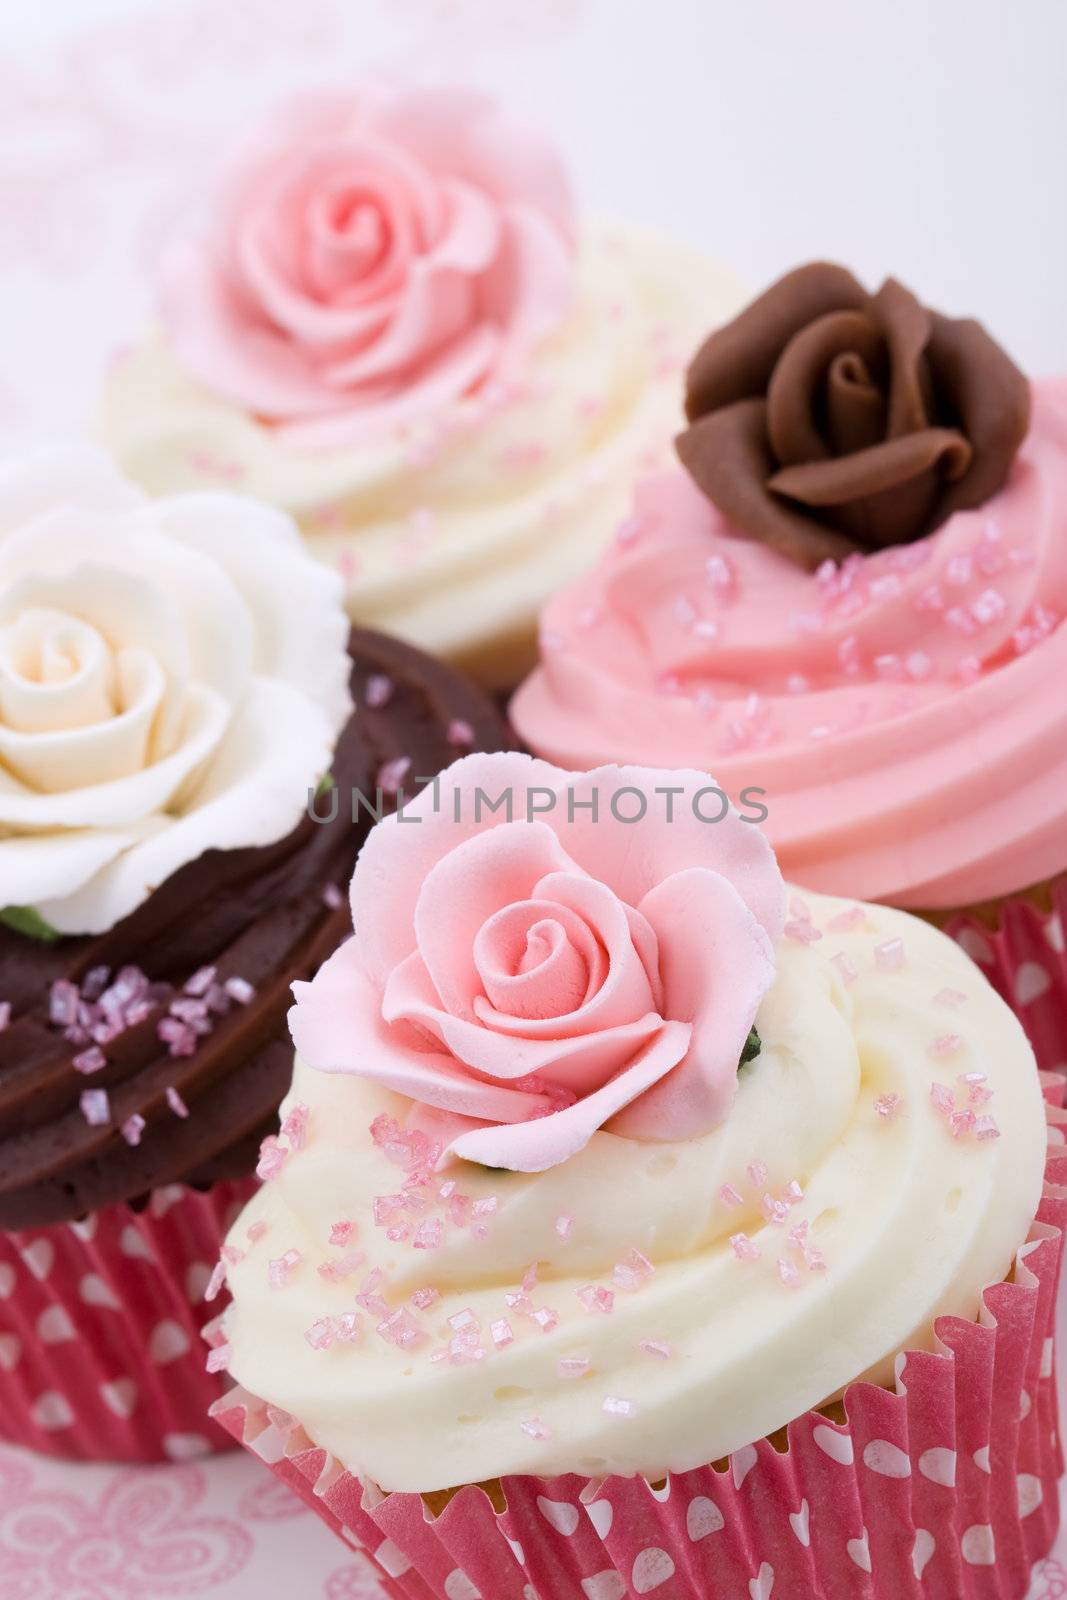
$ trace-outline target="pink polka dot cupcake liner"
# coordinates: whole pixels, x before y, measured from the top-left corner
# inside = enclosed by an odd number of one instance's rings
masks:
[[[1058,1481],[1064,1465],[1058,1433],[1054,1354],[1056,1294],[1067,1211],[1067,1152],[1063,1147],[1063,1080],[1046,1076],[1050,1142],[1043,1199],[1008,1280],[985,1289],[980,1319],[939,1318],[934,1349],[898,1355],[894,1390],[857,1382],[844,1395],[844,1424],[814,1411],[788,1425],[786,1449],[764,1439],[738,1450],[730,1458],[650,1485],[641,1478],[509,1477],[500,1480],[501,1511],[481,1486],[463,1487],[435,1517],[419,1494],[383,1494],[312,1443],[296,1419],[237,1387],[215,1405],[213,1416],[313,1508],[373,1570],[391,1600],[695,1600],[1022,1600],[1035,1564],[1050,1551],[1058,1525]]]
[[[179,1461],[233,1447],[233,1440],[206,1415],[223,1390],[223,1381],[205,1371],[202,1328],[220,1308],[203,1300],[227,1229],[259,1184],[252,1178],[219,1184],[204,1193],[175,1184],[154,1190],[140,1210],[120,1203],[76,1221],[0,1234],[0,1439],[52,1455],[90,1460]]]
[[[965,913],[947,920],[945,928],[971,957],[1018,1016],[1028,1034],[1040,1068],[1067,1076],[1067,873],[1051,887],[1051,910],[1043,910],[1024,898],[1005,899],[998,908],[997,926],[993,929]]]

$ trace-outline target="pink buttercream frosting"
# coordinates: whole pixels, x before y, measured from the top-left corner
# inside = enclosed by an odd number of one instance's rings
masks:
[[[161,268],[161,316],[178,361],[205,385],[260,418],[284,427],[296,445],[335,447],[411,420],[516,372],[532,346],[559,321],[571,303],[574,274],[574,228],[567,176],[551,147],[480,94],[448,88],[387,90],[368,85],[358,91],[305,97],[280,107],[233,152],[202,230],[167,247]]]
[[[609,760],[707,766],[732,795],[753,784],[766,790],[766,830],[787,876],[814,889],[925,909],[949,908],[1017,892],[1067,867],[1067,379],[1035,384],[1032,425],[1005,487],[978,510],[956,514],[927,539],[807,573],[767,547],[732,535],[718,512],[682,471],[646,481],[613,548],[585,579],[553,598],[541,618],[541,665],[515,696],[511,713],[522,737],[536,752],[571,768]]]
[[[520,1171],[542,1171],[574,1155],[600,1127],[640,1139],[687,1140],[719,1124],[732,1102],[740,1056],[760,1002],[774,977],[774,945],[782,929],[784,890],[772,852],[757,827],[712,801],[705,774],[611,767],[577,776],[519,754],[471,755],[371,832],[350,885],[355,934],[310,982],[295,984],[291,1028],[298,1051],[313,1068],[368,1077],[417,1103],[417,1128],[455,1156]]]

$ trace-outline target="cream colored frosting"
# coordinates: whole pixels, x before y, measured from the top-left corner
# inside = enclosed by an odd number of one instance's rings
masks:
[[[680,424],[680,371],[698,339],[736,310],[743,296],[735,276],[712,261],[680,246],[615,232],[596,232],[580,251],[576,309],[542,345],[523,392],[462,401],[430,425],[362,447],[315,451],[284,443],[256,419],[209,393],[185,375],[158,339],[137,350],[116,367],[103,398],[102,434],[127,471],[154,494],[223,483],[282,507],[297,517],[313,551],[347,575],[349,609],[355,621],[401,635],[430,652],[461,662],[492,684],[511,684],[533,660],[537,611],[552,592],[584,571],[626,512],[634,479],[669,456],[670,440]]]
[[[648,1474],[691,1469],[762,1437],[862,1376],[892,1382],[894,1356],[904,1348],[929,1347],[938,1314],[978,1315],[981,1289],[1006,1275],[1036,1209],[1042,1183],[1045,1125],[1034,1059],[1016,1020],[961,951],[933,928],[891,908],[864,907],[860,926],[830,926],[852,903],[809,895],[806,905],[823,937],[809,943],[786,934],[778,950],[778,976],[757,1017],[763,1051],[740,1072],[739,1092],[726,1122],[704,1137],[677,1144],[642,1143],[600,1131],[573,1160],[535,1176],[458,1164],[439,1176],[476,1200],[497,1198],[484,1240],[451,1223],[434,1251],[389,1242],[372,1217],[374,1197],[396,1193],[403,1176],[372,1143],[368,1125],[381,1111],[403,1116],[406,1103],[362,1080],[319,1073],[298,1062],[288,1104],[309,1107],[306,1145],[292,1151],[233,1227],[228,1244],[243,1256],[228,1272],[235,1299],[224,1320],[232,1375],[249,1390],[295,1414],[315,1442],[389,1491],[427,1491],[514,1473]],[[350,1310],[370,1268],[382,1268],[390,1309],[429,1284],[442,1298],[411,1317],[426,1334],[420,1347],[401,1350],[375,1332],[380,1316],[363,1313],[361,1340],[312,1349],[304,1334],[318,1319]],[[995,1118],[999,1138],[954,1137],[929,1095],[935,1081],[967,1104],[961,1073],[983,1073],[991,1096],[977,1111]],[[484,1358],[461,1364],[432,1359],[453,1334],[447,1320],[469,1309],[481,1323]],[[556,1311],[560,1323],[546,1332],[504,1303],[534,1261],[540,1264],[532,1305]],[[613,1286],[613,1268],[636,1246],[656,1269],[636,1290]],[[763,1220],[761,1194],[781,1195],[795,1178],[804,1192],[781,1226]],[[787,1234],[805,1220],[826,1270],[810,1270]],[[368,1261],[339,1282],[322,1278],[319,1266],[361,1250]],[[611,1313],[585,1310],[577,1292],[589,1283],[615,1289]],[[283,1287],[270,1286],[267,1262],[301,1252]],[[739,1260],[729,1239],[744,1231],[762,1254],[758,1261]],[[329,1245],[330,1226],[344,1219],[356,1225],[349,1245]],[[514,1342],[495,1348],[490,1323],[508,1319]],[[560,1377],[559,1359],[588,1360],[584,1376]],[[875,1099],[898,1094],[896,1115],[880,1116]],[[795,1287],[780,1281],[778,1258],[797,1266]],[[610,1398],[632,1402],[631,1416],[604,1411]],[[747,1169],[762,1160],[768,1177],[754,1187]],[[664,1341],[668,1356],[642,1351],[642,1340]],[[719,1191],[733,1184],[744,1203],[728,1206]],[[561,1239],[558,1218],[571,1216],[574,1228]]]

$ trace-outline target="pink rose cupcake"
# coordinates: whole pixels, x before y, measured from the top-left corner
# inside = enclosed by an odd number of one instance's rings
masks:
[[[550,602],[542,615],[541,664],[512,704],[517,728],[533,750],[571,767],[607,760],[707,765],[734,795],[747,785],[763,789],[767,832],[789,877],[811,888],[914,908],[955,931],[1024,1020],[1043,1067],[1067,1070],[1067,982],[1062,915],[1067,896],[1067,708],[1060,690],[1067,659],[1067,382],[1027,382],[979,324],[931,313],[892,280],[871,296],[843,269],[819,264],[792,272],[701,348],[688,371],[689,429],[676,441],[684,468],[639,484],[632,513],[601,563]]]
[[[667,449],[676,424],[677,363],[712,319],[732,315],[741,299],[733,277],[711,261],[670,243],[578,223],[564,164],[540,135],[479,93],[453,88],[391,88],[369,83],[281,105],[234,149],[200,222],[174,239],[161,261],[158,334],[116,368],[103,400],[103,434],[127,470],[155,494],[216,485],[238,486],[294,514],[315,554],[344,573],[352,618],[469,666],[495,686],[513,686],[534,659],[537,610],[553,591],[583,570],[623,514],[632,479]]]
[[[347,926],[343,891],[371,819],[349,808],[354,791],[390,807],[399,789],[448,766],[459,748],[503,748],[508,735],[490,702],[455,673],[395,640],[349,628],[337,578],[309,558],[290,519],[236,494],[191,495],[150,502],[95,451],[73,449],[5,463],[0,471],[0,1437],[63,1456],[174,1460],[230,1442],[204,1419],[221,1381],[204,1372],[198,1332],[212,1311],[203,1304],[222,1237],[255,1184],[260,1141],[269,1171],[278,1107],[292,1075],[286,1016],[291,981],[310,975],[341,941]]]
[[[833,1600],[1021,1599],[1056,1530],[1059,1457],[1051,1339],[1064,1207],[1062,1150],[1046,1165],[1047,1116],[1032,1053],[1017,1020],[951,939],[899,910],[786,892],[767,842],[699,771],[609,767],[576,776],[523,756],[468,757],[368,838],[351,883],[355,935],[297,995],[291,1019],[298,1055],[277,1170],[230,1232],[225,1267],[233,1295],[208,1360],[240,1383],[214,1414],[322,1513],[392,1596],[507,1600],[748,1599],[778,1595]]]

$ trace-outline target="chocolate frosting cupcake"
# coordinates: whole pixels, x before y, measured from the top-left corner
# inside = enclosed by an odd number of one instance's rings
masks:
[[[292,1049],[286,1022],[292,980],[309,977],[351,929],[345,886],[374,817],[366,805],[352,806],[353,794],[394,809],[399,789],[413,794],[419,777],[430,777],[470,749],[494,751],[508,746],[507,728],[489,700],[459,674],[399,641],[358,629],[350,637],[351,691],[356,710],[337,742],[328,787],[287,836],[266,847],[207,851],[168,877],[139,907],[103,934],[45,940],[0,925],[0,1000],[11,1012],[0,1037],[0,1228],[15,1229],[72,1220],[114,1202],[132,1201],[171,1181],[203,1186],[250,1173],[292,1074]]]

